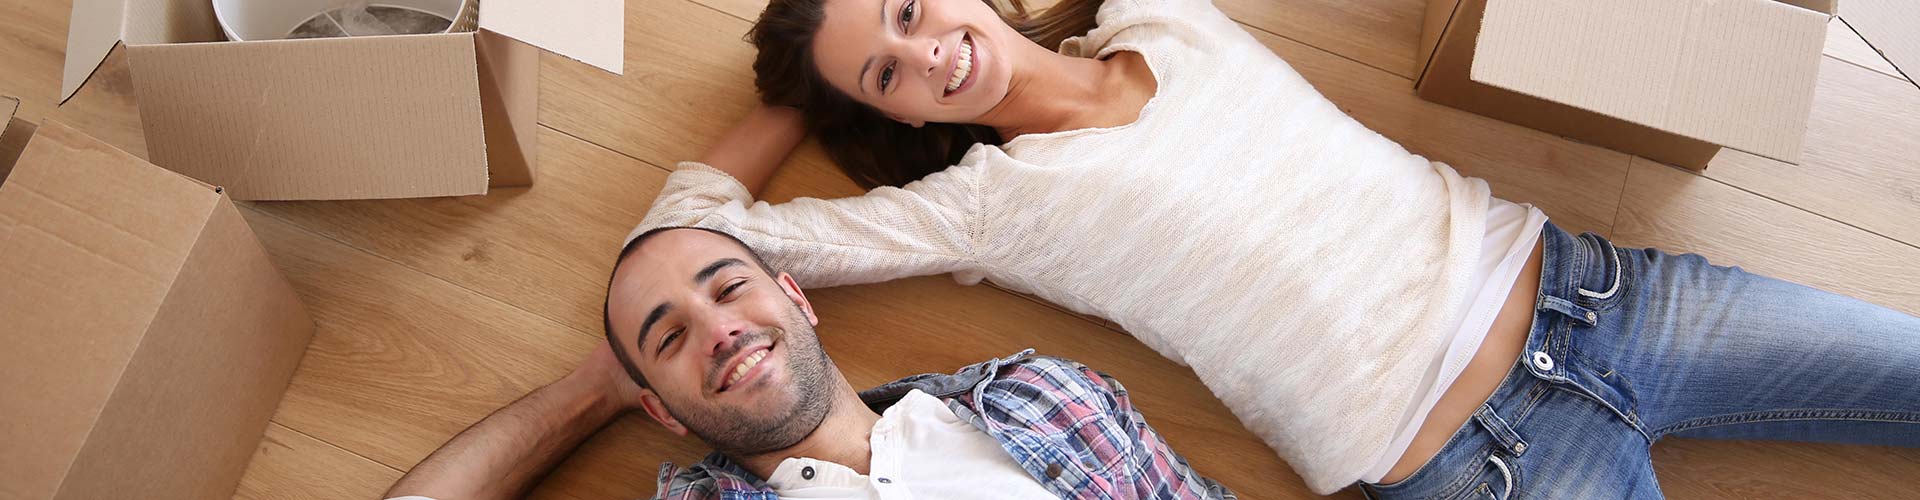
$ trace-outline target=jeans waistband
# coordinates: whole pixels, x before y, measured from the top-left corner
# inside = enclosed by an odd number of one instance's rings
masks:
[[[1570,352],[1569,323],[1592,327],[1599,319],[1599,312],[1611,307],[1625,288],[1618,253],[1610,242],[1591,233],[1574,236],[1548,222],[1541,233],[1542,249],[1541,278],[1532,326],[1520,358],[1491,397],[1423,468],[1399,483],[1388,485],[1362,485],[1362,490],[1370,497],[1405,495],[1419,496],[1456,491],[1472,486],[1484,471],[1497,475],[1506,470],[1506,459],[1526,454],[1529,444],[1508,419],[1532,400],[1544,384],[1571,380],[1564,361]],[[1499,486],[1490,487],[1496,498],[1504,496]]]

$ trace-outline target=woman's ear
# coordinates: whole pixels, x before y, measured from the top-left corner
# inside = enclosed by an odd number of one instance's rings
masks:
[[[665,409],[664,404],[652,389],[643,389],[641,396],[641,406],[646,413],[668,430],[680,436],[688,435],[688,430],[680,423]]]

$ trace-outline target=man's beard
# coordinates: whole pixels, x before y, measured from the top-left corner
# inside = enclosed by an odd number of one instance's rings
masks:
[[[774,389],[792,398],[793,404],[788,410],[757,416],[736,408],[696,404],[666,405],[666,410],[690,432],[722,454],[737,458],[757,455],[793,446],[816,429],[829,413],[832,403],[831,376],[833,365],[821,348],[811,326],[796,304],[793,312],[785,321],[782,343],[786,348],[791,385]],[[749,333],[734,343],[734,347],[758,344],[757,340],[772,337],[772,332],[763,330]]]

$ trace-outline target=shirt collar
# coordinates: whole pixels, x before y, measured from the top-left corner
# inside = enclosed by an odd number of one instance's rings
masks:
[[[860,399],[876,412],[883,413],[912,390],[918,389],[941,400],[949,400],[974,390],[997,372],[999,367],[1016,362],[1032,354],[1034,349],[1026,349],[1011,355],[970,365],[952,374],[929,373],[910,376],[860,392]],[[701,483],[711,484],[720,491],[770,491],[765,481],[727,457],[717,452],[710,454],[699,463],[685,469],[663,462],[658,479],[661,492],[673,491],[675,487]]]

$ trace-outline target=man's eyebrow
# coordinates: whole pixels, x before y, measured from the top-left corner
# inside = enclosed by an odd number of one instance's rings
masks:
[[[711,278],[722,269],[733,266],[745,266],[744,261],[736,258],[722,258],[708,265],[695,274],[693,278],[693,282],[696,286],[703,284]]]
[[[645,319],[641,326],[635,348],[645,356],[646,350],[647,338],[652,326],[660,319],[672,310],[671,304],[665,303],[661,303],[654,308]]]

